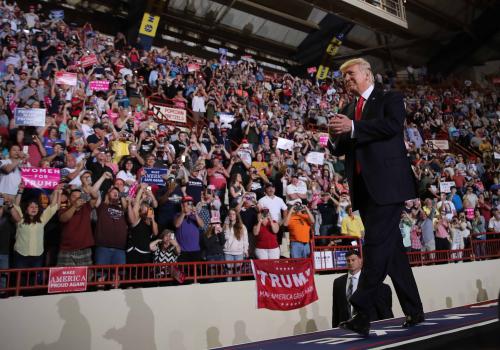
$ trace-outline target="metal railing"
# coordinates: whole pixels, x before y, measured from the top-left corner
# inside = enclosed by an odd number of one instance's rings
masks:
[[[87,290],[96,290],[106,288],[148,287],[155,286],[186,283],[220,282],[232,279],[253,279],[251,260],[240,261],[210,261],[151,264],[99,265],[87,266]],[[485,233],[474,236],[470,241],[470,247],[464,249],[423,252],[409,252],[408,256],[411,266],[421,266],[464,261],[473,261],[500,258],[500,233]],[[358,237],[342,236],[316,236],[315,240],[321,241],[321,245],[315,245],[313,240],[313,253],[311,257],[315,272],[345,271],[347,267],[345,260],[345,253],[353,249],[358,249],[363,255],[361,241]],[[24,295],[38,295],[47,293],[49,279],[50,267],[17,269],[8,269],[0,270],[0,295],[4,297]],[[325,259],[322,254],[331,258],[331,266],[322,265],[320,259]],[[288,262],[300,261],[304,259],[281,259]],[[481,235],[486,235],[489,239],[483,240],[475,238]],[[354,240],[359,243],[353,246],[350,242]]]

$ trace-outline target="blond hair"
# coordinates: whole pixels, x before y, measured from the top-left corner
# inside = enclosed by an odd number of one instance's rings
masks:
[[[339,70],[344,74],[347,69],[352,66],[357,65],[363,70],[367,72],[372,83],[374,82],[374,77],[373,72],[372,72],[370,63],[366,60],[362,58],[355,58],[349,60],[345,62],[340,66]]]

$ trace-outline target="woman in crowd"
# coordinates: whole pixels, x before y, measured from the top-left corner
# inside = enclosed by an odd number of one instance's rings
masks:
[[[256,237],[256,243],[255,254],[258,259],[279,259],[280,255],[280,250],[277,238],[277,236],[279,229],[279,224],[271,218],[268,208],[262,208],[258,215],[258,221],[253,229],[253,233]]]
[[[43,256],[44,250],[44,227],[55,214],[60,207],[61,199],[61,191],[58,187],[52,194],[50,204],[44,211],[37,200],[29,199],[21,205],[21,197],[25,186],[21,184],[15,199],[15,204],[10,206],[10,210],[13,220],[16,224],[16,241],[14,247],[14,267],[19,268],[42,267],[44,260]]]
[[[223,227],[225,242],[223,251],[224,251],[226,261],[239,261],[248,257],[248,236],[246,228],[243,224],[239,215],[235,209],[230,209]],[[240,273],[241,263],[231,263],[227,265],[228,274]],[[227,277],[227,281],[232,281],[232,277]],[[241,278],[236,277],[236,281]]]

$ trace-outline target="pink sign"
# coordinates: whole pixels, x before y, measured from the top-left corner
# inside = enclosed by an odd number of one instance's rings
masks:
[[[72,73],[61,71],[60,72],[56,72],[55,76],[55,80],[56,84],[75,86],[76,86],[77,82],[77,75],[76,73]]]
[[[57,293],[74,292],[85,291],[87,288],[87,266],[80,266],[78,267],[60,267],[50,268],[49,273],[48,293]]]
[[[83,56],[80,61],[81,62],[81,66],[84,68],[97,64],[97,58],[95,54],[91,54],[93,55]]]
[[[321,133],[319,136],[319,144],[323,146],[327,146],[329,137],[329,135],[324,133]]]
[[[60,181],[60,169],[56,168],[46,168],[26,167],[21,168],[21,173],[22,179],[25,184],[26,188],[33,188],[52,189],[56,188]]]
[[[91,91],[105,91],[109,90],[109,81],[105,80],[99,81],[101,80],[96,80],[98,81],[90,81],[89,86]]]
[[[187,65],[188,69],[188,72],[192,72],[196,71],[200,69],[200,65],[199,64],[191,63]]]
[[[307,72],[310,74],[312,74],[316,72],[317,70],[317,68],[315,67],[309,67],[308,69],[307,67]]]

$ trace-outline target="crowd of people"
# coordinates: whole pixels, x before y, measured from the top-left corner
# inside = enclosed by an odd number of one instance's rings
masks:
[[[89,23],[80,28],[49,17],[42,7],[30,6],[25,13],[15,5],[0,5],[2,16],[0,74],[0,125],[2,158],[0,162],[0,268],[189,261],[238,261],[248,258],[266,259],[309,257],[314,236],[345,235],[363,238],[364,225],[351,207],[343,160],[329,153],[327,122],[350,98],[338,77],[320,81],[307,77],[268,73],[251,59],[235,61],[206,60],[161,49],[144,50],[140,43],[129,43],[121,32],[111,38],[93,30]],[[499,130],[500,104],[495,91],[470,86],[438,88],[423,82],[409,85],[405,91],[408,117],[406,132],[407,146],[419,187],[420,198],[408,202],[400,224],[404,242],[409,251],[464,248],[464,238],[487,231],[500,232],[499,189]],[[150,107],[153,99],[187,111],[194,123],[178,126],[161,123]],[[474,159],[437,150],[426,141],[444,130],[449,131],[449,138],[483,155]],[[23,169],[29,167],[40,169],[60,169],[60,183],[49,188],[38,188],[23,179]],[[46,109],[45,126],[16,126],[16,109]],[[59,72],[76,73],[76,84],[58,81]],[[95,90],[90,82],[109,82],[109,89]],[[97,62],[85,68],[81,63],[94,54]],[[379,73],[375,82],[392,88]],[[152,170],[160,174],[153,182],[148,180]],[[238,267],[238,263],[227,263],[228,271]],[[448,192],[441,184],[454,181]],[[336,240],[322,240],[322,244],[338,244]],[[485,239],[486,235],[475,235],[475,239]]]

